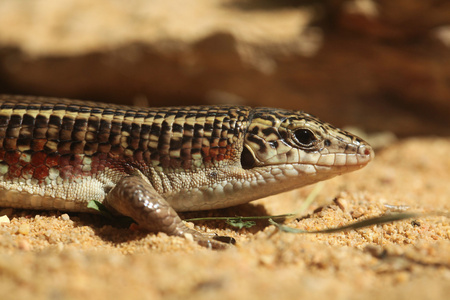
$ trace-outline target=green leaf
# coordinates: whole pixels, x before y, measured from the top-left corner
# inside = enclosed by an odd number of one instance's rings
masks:
[[[101,211],[102,209],[103,208],[104,208],[103,204],[98,201],[94,200],[88,202],[87,207],[93,209],[97,211]]]
[[[241,229],[245,227],[246,228],[250,228],[256,225],[256,222],[254,221],[245,221],[241,218],[231,218],[227,220],[226,219],[226,223],[234,227]]]
[[[91,200],[93,201],[88,202],[87,207],[93,209],[101,214],[101,215],[110,219],[113,219],[113,217],[106,207],[100,202],[95,200]]]
[[[120,215],[114,215],[107,209],[105,205],[104,205],[100,202],[95,200],[91,200],[93,201],[88,202],[87,207],[99,212],[100,215],[122,226],[128,226],[132,223],[135,221],[131,218],[126,216]]]

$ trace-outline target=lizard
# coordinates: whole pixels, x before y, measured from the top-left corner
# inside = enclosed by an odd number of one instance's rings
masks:
[[[66,99],[28,96],[0,95],[0,206],[24,209],[93,212],[86,204],[95,199],[114,213],[130,217],[146,230],[191,238],[203,246],[214,248],[225,248],[224,238],[201,233],[186,226],[177,212],[215,209],[238,205],[260,198],[294,189],[362,168],[374,158],[374,151],[368,143],[358,137],[324,122],[306,112],[271,108],[228,105],[145,108]]]

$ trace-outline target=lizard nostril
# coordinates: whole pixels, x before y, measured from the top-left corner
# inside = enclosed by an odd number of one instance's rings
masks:
[[[364,147],[360,148],[359,154],[360,152],[360,154],[365,156],[369,156],[373,157],[374,155],[374,153],[371,147],[369,146],[363,146]]]

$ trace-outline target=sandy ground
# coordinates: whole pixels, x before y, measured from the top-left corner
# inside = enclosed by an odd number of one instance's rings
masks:
[[[0,223],[0,283],[1,299],[207,299],[215,298],[250,299],[421,299],[446,299],[450,293],[450,227],[448,217],[432,216],[334,234],[293,234],[280,232],[273,226],[262,223],[253,228],[237,230],[219,221],[198,223],[198,229],[236,237],[237,245],[225,251],[212,251],[180,238],[170,237],[163,234],[148,234],[126,228],[116,228],[99,217],[85,214],[67,214],[56,212],[37,212],[5,209],[1,212],[9,216],[10,223]],[[305,217],[287,222],[288,226],[310,230],[346,224],[386,212],[385,204],[391,205],[408,206],[410,211],[425,212],[448,212],[450,207],[450,139],[415,138],[396,143],[378,152],[374,162],[363,170],[336,178],[325,182],[315,202],[303,213]],[[298,209],[313,187],[305,188],[237,207],[218,211],[188,214],[184,217],[251,215],[290,213]]]

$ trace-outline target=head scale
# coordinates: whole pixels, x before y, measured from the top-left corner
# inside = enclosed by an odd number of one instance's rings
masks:
[[[292,185],[292,188],[323,180],[347,172],[359,169],[367,164],[374,156],[372,148],[363,140],[351,134],[326,123],[307,113],[277,109],[263,108],[255,108],[245,138],[241,159],[241,166],[251,172],[262,174],[267,178],[271,176],[278,181],[290,181],[286,185]],[[283,187],[289,190],[289,186]]]

